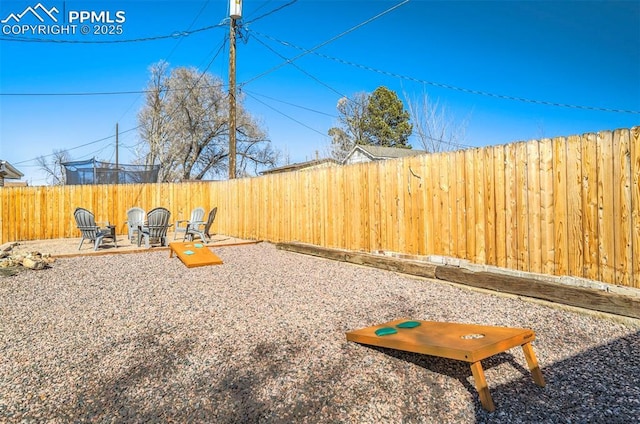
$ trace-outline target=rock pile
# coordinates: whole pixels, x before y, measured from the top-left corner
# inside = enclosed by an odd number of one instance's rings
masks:
[[[56,260],[49,254],[43,254],[39,252],[19,252],[13,251],[13,245],[10,244],[0,250],[0,269],[7,271],[2,274],[14,274],[8,271],[18,271],[20,267],[32,270],[41,270],[47,267]]]

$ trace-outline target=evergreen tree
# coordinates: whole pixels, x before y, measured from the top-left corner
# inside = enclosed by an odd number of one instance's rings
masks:
[[[370,96],[367,106],[367,113],[365,119],[365,137],[369,144],[381,146],[391,147],[412,148],[407,143],[412,131],[412,125],[409,121],[409,113],[405,110],[402,102],[395,93],[383,86],[376,89]]]

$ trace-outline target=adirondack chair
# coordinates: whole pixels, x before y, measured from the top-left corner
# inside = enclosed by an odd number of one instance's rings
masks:
[[[211,237],[210,233],[210,229],[215,219],[217,212],[217,207],[215,207],[209,212],[208,218],[206,222],[197,222],[192,225],[188,225],[185,233],[185,237],[192,241],[194,236],[198,236],[206,243],[210,242]]]
[[[133,243],[136,238],[138,234],[139,228],[144,225],[145,216],[146,214],[144,210],[138,207],[132,207],[127,212],[127,222],[128,234],[129,240]]]
[[[111,239],[117,248],[117,244],[116,237],[111,228],[100,229],[100,227],[96,225],[94,214],[86,209],[78,207],[74,212],[74,216],[76,221],[77,227],[81,232],[81,239],[78,250],[80,250],[84,241],[87,240],[94,242],[94,250],[97,250],[105,238]]]
[[[138,246],[140,246],[143,237],[145,241],[145,247],[149,248],[152,241],[158,242],[163,246],[167,246],[167,234],[168,228],[173,224],[169,224],[170,215],[170,211],[162,207],[151,209],[147,215],[147,223],[138,227]]]
[[[194,225],[197,223],[203,223],[203,219],[205,211],[202,207],[197,207],[191,213],[190,220],[180,220],[176,221],[175,225],[174,240],[176,239],[179,232],[185,233],[183,241],[186,236],[186,232],[189,227]]]

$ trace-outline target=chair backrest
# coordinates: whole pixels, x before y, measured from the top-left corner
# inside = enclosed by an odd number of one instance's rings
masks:
[[[217,212],[217,207],[214,207],[210,212],[208,216],[208,219],[205,225],[204,229],[204,233],[208,235],[211,227],[215,219]]]
[[[202,222],[205,213],[204,208],[200,207],[196,207],[191,213],[191,216],[189,222],[191,223],[198,222]]]
[[[88,239],[95,240],[98,232],[98,228],[96,225],[94,214],[88,210],[83,208],[78,207],[74,212],[74,216],[76,221],[77,228],[81,231],[83,238]]]
[[[151,210],[147,215],[147,224],[146,226],[149,230],[149,237],[156,238],[165,237],[169,226],[170,211],[163,207],[159,207]]]
[[[132,207],[127,212],[127,219],[129,227],[136,228],[144,224],[145,215],[145,211],[138,207]]]

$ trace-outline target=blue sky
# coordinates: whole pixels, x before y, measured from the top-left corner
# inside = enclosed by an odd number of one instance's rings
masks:
[[[371,91],[383,85],[395,91],[401,99],[421,97],[424,92],[447,108],[452,119],[466,122],[465,146],[479,146],[629,127],[640,124],[640,1],[518,1],[322,0],[243,0],[243,39],[238,42],[237,81],[245,96],[244,106],[262,122],[275,146],[283,151],[292,163],[307,160],[325,152],[329,142],[326,131],[336,124],[336,103],[341,96]],[[109,20],[116,20],[116,12],[123,12],[122,34],[82,35],[77,21],[76,34],[34,35],[21,29],[13,19],[2,25],[0,37],[0,157],[18,168],[32,186],[47,183],[34,158],[52,153],[54,149],[67,149],[74,160],[93,158],[115,161],[115,125],[119,123],[119,162],[132,164],[138,139],[136,118],[144,99],[141,93],[148,81],[148,66],[164,58],[173,66],[194,66],[219,76],[226,82],[228,77],[228,0],[146,1],[63,1],[59,0],[1,1],[0,21],[40,3],[49,11],[55,6],[59,23],[72,12],[109,12]],[[33,15],[25,14],[19,24],[39,24]],[[298,59],[284,67],[282,57]],[[539,102],[577,106],[567,107],[547,105]],[[90,31],[101,26],[88,22]]]

